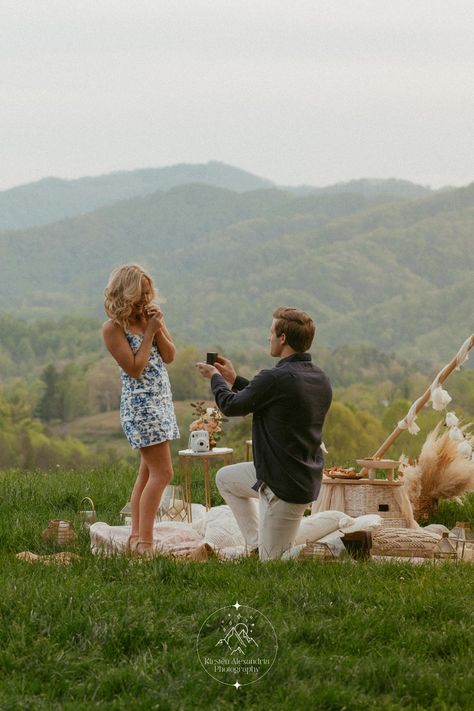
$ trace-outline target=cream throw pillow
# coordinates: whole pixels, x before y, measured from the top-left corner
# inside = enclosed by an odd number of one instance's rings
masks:
[[[295,541],[296,545],[303,543],[316,541],[333,532],[339,529],[341,519],[347,518],[347,515],[339,511],[325,511],[303,517]]]
[[[204,536],[203,542],[208,544],[215,550],[220,550],[227,547],[244,546],[244,540],[236,520],[230,508],[226,504],[212,508],[204,514],[203,521],[205,526],[203,530],[201,521],[200,531]]]

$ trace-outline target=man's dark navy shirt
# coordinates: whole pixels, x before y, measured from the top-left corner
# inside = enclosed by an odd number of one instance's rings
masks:
[[[211,381],[212,390],[218,407],[225,416],[237,416],[253,413],[252,440],[257,479],[265,482],[278,497],[289,503],[308,503],[316,500],[321,485],[323,461],[321,447],[323,423],[332,399],[332,392],[329,379],[321,369],[313,364],[309,353],[297,353],[280,360],[274,368],[262,370],[250,382],[238,375],[231,391],[221,374],[213,374]]]

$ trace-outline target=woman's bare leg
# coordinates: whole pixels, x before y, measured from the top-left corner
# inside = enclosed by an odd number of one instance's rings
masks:
[[[138,532],[140,541],[145,542],[151,545],[153,540],[153,527],[158,507],[165,487],[169,484],[173,477],[173,470],[169,442],[168,441],[154,445],[141,449],[142,458],[148,470],[148,477],[145,485],[142,491],[139,502],[139,525]]]
[[[131,515],[132,519],[131,532],[131,538],[136,538],[138,541],[139,532],[140,510],[140,500],[141,496],[149,477],[149,472],[148,467],[144,459],[142,454],[140,454],[140,461],[138,474],[131,495]]]

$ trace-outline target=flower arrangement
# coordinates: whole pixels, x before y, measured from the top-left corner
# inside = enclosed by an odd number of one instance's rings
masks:
[[[205,407],[205,401],[200,401],[195,403],[190,403],[193,413],[196,418],[189,426],[189,431],[206,430],[209,434],[209,442],[211,448],[215,446],[223,434],[222,423],[228,421],[216,407]]]

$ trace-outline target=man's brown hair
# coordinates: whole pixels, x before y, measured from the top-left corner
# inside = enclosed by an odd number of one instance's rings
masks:
[[[278,307],[273,314],[273,318],[276,319],[275,328],[275,332],[278,337],[285,333],[287,344],[298,353],[307,352],[311,346],[316,330],[315,324],[311,317],[305,312],[292,307]]]

